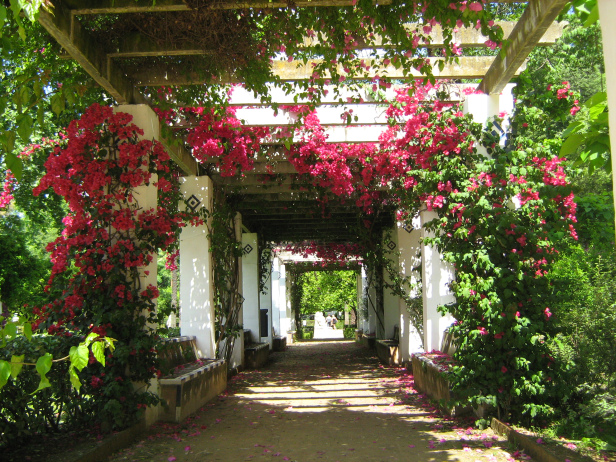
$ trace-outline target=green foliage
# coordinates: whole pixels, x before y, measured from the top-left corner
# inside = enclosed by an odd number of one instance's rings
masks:
[[[597,92],[589,100],[584,103],[581,110],[563,133],[564,140],[560,151],[560,155],[572,161],[574,166],[587,165],[590,174],[599,167],[605,169],[609,174],[612,170],[611,161],[611,152],[607,100],[607,92]]]
[[[300,277],[301,284],[303,285],[301,300],[301,314],[312,314],[317,312],[340,311],[346,311],[357,308],[357,291],[356,272],[352,271],[316,271],[303,273]]]

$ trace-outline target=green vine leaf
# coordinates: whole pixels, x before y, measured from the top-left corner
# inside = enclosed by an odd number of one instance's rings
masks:
[[[10,367],[11,365],[11,376],[12,378],[16,378],[19,374],[20,373],[23,366],[24,359],[24,355],[17,356],[13,355],[11,358]]]
[[[53,358],[49,352],[44,355],[39,357],[36,363],[36,369],[39,374],[41,378],[38,387],[32,394],[34,394],[40,390],[51,386],[51,384],[46,376],[47,373],[51,370]]]
[[[0,389],[5,386],[11,374],[11,368],[10,364],[6,361],[2,360],[0,360]]]

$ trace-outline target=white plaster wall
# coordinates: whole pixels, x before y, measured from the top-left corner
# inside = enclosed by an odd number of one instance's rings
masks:
[[[213,295],[213,289],[211,281],[212,270],[206,224],[198,226],[189,226],[182,229],[180,237],[180,325],[181,335],[196,336],[198,352],[201,357],[215,358],[215,338],[214,333],[215,325]],[[181,188],[183,195],[187,199],[194,195],[200,202],[197,208],[206,207],[211,207],[212,182],[209,177],[188,176],[183,178]]]
[[[243,306],[243,324],[245,329],[250,329],[250,334],[253,341],[259,342],[259,311],[260,307],[259,298],[259,284],[258,261],[259,250],[258,249],[258,237],[256,233],[244,233],[242,236],[242,245],[245,250],[248,246],[253,249],[242,257],[242,294],[245,299]]]
[[[384,287],[383,290],[384,314],[384,327],[383,338],[392,338],[394,334],[394,327],[396,326],[400,327],[400,310],[399,297],[392,295],[391,291]],[[390,252],[389,257],[393,260],[394,266],[397,267],[399,260],[398,251],[399,251],[397,230],[394,228],[386,240],[384,237],[383,245],[389,250],[388,246],[392,246],[394,248]],[[391,283],[388,271],[384,270],[383,278],[386,283]]]
[[[437,249],[422,243],[422,271],[424,318],[424,347],[426,351],[439,350],[443,332],[455,321],[451,315],[442,316],[437,310],[438,306],[447,304],[455,300],[447,285],[454,279],[454,271],[451,265],[441,260],[441,256]],[[438,215],[432,211],[420,211],[422,230],[422,238],[434,235],[422,227]]]
[[[259,341],[269,343],[271,348],[272,344],[272,328],[271,330],[273,316],[272,307],[272,302],[274,291],[274,273],[273,270],[271,274],[267,284],[267,292],[264,294],[259,292],[259,300],[260,310],[268,310],[268,337],[259,337]]]
[[[400,256],[400,273],[410,278],[411,285],[417,283],[421,276],[421,243],[420,245],[421,224],[419,216],[413,219],[412,224],[407,227],[402,223],[398,223],[397,228],[398,241]],[[399,354],[401,362],[404,363],[411,360],[411,356],[415,353],[423,352],[423,340],[411,321],[405,301],[399,298],[400,328]],[[422,298],[420,294],[416,291],[412,291],[409,295]],[[413,268],[420,268],[414,271]],[[407,292],[410,288],[406,288]]]
[[[287,289],[287,278],[286,265],[280,263],[279,296],[279,330],[277,330],[277,335],[285,337],[291,329],[290,304]]]

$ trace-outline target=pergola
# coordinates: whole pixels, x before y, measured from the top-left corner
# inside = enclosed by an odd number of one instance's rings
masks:
[[[178,0],[56,0],[53,13],[42,11],[38,20],[72,58],[77,61],[118,104],[148,104],[150,100],[144,90],[162,86],[203,85],[209,81],[198,73],[184,69],[177,63],[205,58],[209,55],[202,43],[185,41],[180,44],[150,35],[147,30],[131,29],[118,45],[106,46],[100,37],[120,19],[143,14],[173,23],[192,14],[196,20],[209,10],[236,10],[294,8],[328,8],[347,7],[356,3],[350,0],[246,1],[190,2]],[[267,153],[255,159],[255,168],[240,178],[223,178],[213,165],[199,165],[182,143],[167,143],[174,160],[186,175],[207,175],[229,195],[237,196],[244,226],[267,241],[333,240],[346,242],[358,240],[353,230],[358,214],[341,201],[330,201],[327,207],[328,220],[317,212],[317,196],[298,179],[294,167],[279,153],[283,147],[274,140],[267,147]],[[426,53],[433,66],[434,78],[451,80],[476,79],[481,81],[477,89],[487,94],[499,94],[520,69],[534,46],[552,44],[562,33],[563,24],[553,23],[568,0],[531,0],[518,23],[501,23],[509,44],[503,52],[493,56],[475,56],[479,53],[463,53],[455,63],[443,61],[436,50],[443,46],[443,32],[438,26],[432,29]],[[378,141],[378,134],[385,124],[383,102],[363,100],[341,105],[337,97],[329,96],[322,99],[317,110],[331,142],[361,143]],[[277,114],[264,102],[238,87],[230,103],[238,108],[238,117],[255,126],[279,126],[291,123],[291,115],[283,111]],[[311,78],[313,62],[298,62],[281,59],[272,61],[272,73],[282,82],[301,83]],[[360,76],[363,81],[370,81],[379,72],[392,81],[399,82],[422,77],[418,72],[412,75],[389,65],[384,67],[374,66]],[[463,28],[455,32],[455,39],[465,51],[486,47],[486,38],[473,28]],[[271,101],[280,104],[298,104],[294,97],[272,87]],[[359,115],[359,120],[349,124],[340,119],[341,106]],[[393,225],[393,209],[378,219],[379,226],[387,227]],[[93,36],[87,27],[88,21],[97,21],[99,28],[98,36]],[[238,76],[229,74],[215,83],[238,83]],[[276,182],[263,184],[258,175],[275,174]],[[315,46],[315,40],[306,36],[304,46]],[[513,0],[498,0],[490,3],[513,3]],[[390,0],[383,0],[377,4],[389,4]],[[357,50],[367,45],[358,42]]]

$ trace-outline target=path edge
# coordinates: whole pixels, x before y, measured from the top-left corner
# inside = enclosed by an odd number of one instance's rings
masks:
[[[144,419],[142,421],[127,429],[118,432],[104,438],[95,446],[74,457],[70,458],[69,462],[102,462],[106,461],[115,453],[131,445],[139,436],[145,432],[147,428]]]
[[[499,434],[507,437],[508,441],[521,447],[527,455],[532,457],[533,461],[540,462],[562,462],[562,461],[539,444],[532,440],[533,439],[514,430],[504,423],[495,418],[492,418],[491,425],[492,430]]]

